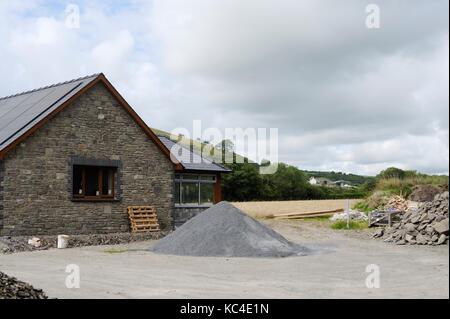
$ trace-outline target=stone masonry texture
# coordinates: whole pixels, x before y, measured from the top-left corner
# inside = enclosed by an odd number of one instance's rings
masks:
[[[171,228],[172,221],[174,168],[172,163],[150,139],[106,88],[101,82],[92,88],[8,153],[0,164],[0,235],[39,235],[109,233],[129,231],[129,223],[126,208],[131,205],[151,205],[156,207],[161,228],[166,230]],[[115,201],[105,202],[72,202],[71,161],[73,157],[120,162],[119,172],[119,196]]]

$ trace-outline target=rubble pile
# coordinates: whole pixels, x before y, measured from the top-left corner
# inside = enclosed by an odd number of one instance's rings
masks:
[[[384,209],[391,209],[395,210],[402,211],[406,212],[408,209],[408,203],[403,197],[396,195],[389,198],[387,203],[384,205]]]
[[[436,195],[442,192],[440,188],[436,186],[430,185],[418,185],[416,186],[415,186],[412,192],[409,197],[409,200],[417,202],[429,202],[433,200]]]
[[[368,218],[366,214],[362,212],[351,210],[348,211],[350,212],[336,213],[331,217],[330,218],[331,221],[337,221],[350,219],[351,220],[355,220],[364,221],[368,220]]]
[[[46,299],[48,298],[44,292],[40,289],[37,289],[30,285],[24,282],[20,281],[13,277],[7,275],[0,271],[0,299]]]
[[[448,243],[449,235],[449,191],[435,196],[433,201],[424,203],[420,205],[417,211],[410,211],[405,213],[401,221],[388,228],[384,229],[380,228],[375,232],[374,237],[382,237],[387,242],[392,242],[399,245],[411,244],[412,245],[439,245]]]
[[[108,245],[123,244],[136,241],[150,240],[159,239],[168,233],[166,232],[152,232],[148,233],[138,233],[140,234],[124,233],[98,234],[82,235],[70,235],[68,243],[68,248],[99,245]],[[6,254],[25,251],[44,250],[57,247],[57,235],[53,236],[42,236],[38,237],[22,236],[8,236],[0,237],[0,253]]]

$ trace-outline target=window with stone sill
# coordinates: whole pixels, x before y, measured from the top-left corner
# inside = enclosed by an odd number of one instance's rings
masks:
[[[115,197],[115,183],[117,168],[113,167],[92,166],[78,165],[73,165],[73,198],[79,200],[113,200]]]

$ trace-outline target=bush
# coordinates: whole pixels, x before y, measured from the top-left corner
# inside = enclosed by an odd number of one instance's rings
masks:
[[[339,221],[334,222],[331,226],[332,229],[341,230],[357,230],[364,229],[368,227],[368,225],[366,221],[349,221],[348,226],[347,228],[347,221],[343,220],[339,220]]]
[[[353,207],[353,209],[359,211],[368,213],[367,212],[373,211],[372,210],[369,206],[367,202],[368,201],[363,201],[356,203]]]

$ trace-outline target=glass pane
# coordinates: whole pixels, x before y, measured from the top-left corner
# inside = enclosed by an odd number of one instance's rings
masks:
[[[204,175],[200,176],[201,181],[202,180],[209,181],[213,181],[215,180],[215,176],[213,175]]]
[[[199,197],[199,192],[198,183],[194,183],[184,182],[182,184],[182,203],[185,204],[193,204],[198,205]]]
[[[198,180],[199,178],[199,176],[198,175],[190,174],[183,174],[183,179],[186,180]]]
[[[212,205],[214,201],[214,184],[210,183],[204,183],[200,184],[200,201],[202,205]]]
[[[83,189],[82,182],[82,167],[78,166],[73,166],[73,194],[76,195],[82,195],[82,187]]]
[[[85,167],[86,188],[86,196],[98,196],[99,194],[99,187],[98,183],[99,175],[99,169],[95,167]]]
[[[180,204],[180,182],[175,182],[175,189],[174,196],[174,200],[176,204]]]
[[[103,169],[102,172],[102,195],[107,195],[112,196],[113,194],[113,175],[114,173],[112,169]]]

